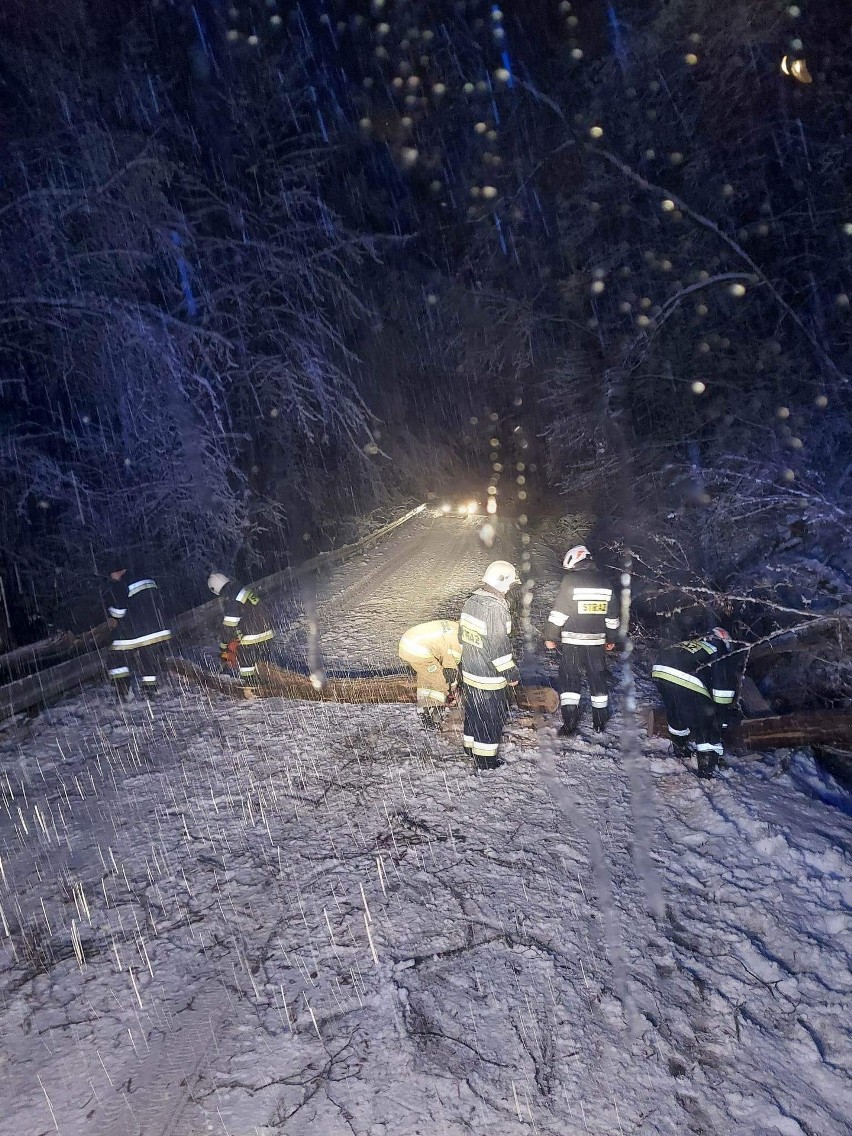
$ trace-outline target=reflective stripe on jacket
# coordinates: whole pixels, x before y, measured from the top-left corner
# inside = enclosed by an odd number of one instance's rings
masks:
[[[664,650],[652,669],[652,677],[657,681],[672,683],[705,696],[720,706],[731,705],[737,698],[739,679],[737,660],[731,657],[729,644],[720,640],[697,639],[676,644]]]
[[[612,635],[619,627],[618,604],[616,596],[604,577],[594,566],[584,566],[586,562],[581,562],[580,566],[565,572],[554,606],[550,613],[544,636],[546,641],[581,646],[602,646],[612,639]]]
[[[485,691],[503,690],[509,682],[518,682],[519,674],[513,656],[510,638],[511,624],[507,602],[504,597],[486,588],[481,588],[470,597],[464,606],[459,621],[459,636],[461,647],[461,668],[464,684]]]

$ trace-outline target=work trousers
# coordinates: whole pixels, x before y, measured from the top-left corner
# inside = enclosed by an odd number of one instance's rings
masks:
[[[485,691],[466,685],[464,689],[464,712],[463,745],[467,751],[480,758],[492,758],[496,757],[504,726],[508,716],[508,703],[505,689]]]
[[[409,658],[405,660],[415,673],[417,686],[417,703],[419,707],[442,706],[446,704],[449,691],[449,686],[445,672],[436,659],[415,659]]]
[[[141,646],[131,650],[110,650],[108,676],[121,696],[127,695],[135,682],[144,694],[155,694],[170,650],[167,641],[147,646]]]
[[[605,645],[588,646],[563,644],[558,678],[560,695],[560,705],[565,723],[569,725],[574,714],[581,701],[582,677],[584,673],[588,683],[593,708],[604,709],[608,707],[608,697],[606,681]]]
[[[237,664],[241,680],[247,685],[251,685],[257,681],[257,662],[269,660],[270,648],[275,640],[268,640],[257,644],[240,644],[237,654]]]
[[[658,680],[657,684],[666,712],[669,734],[676,746],[683,747],[688,745],[698,754],[714,753],[719,756],[723,755],[722,732],[716,706],[708,696],[664,680]]]

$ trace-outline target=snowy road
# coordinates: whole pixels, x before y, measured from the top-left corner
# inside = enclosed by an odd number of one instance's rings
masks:
[[[272,700],[232,705],[191,692],[119,715],[100,691],[54,711],[3,743],[4,809],[0,814],[2,971],[0,975],[0,1133],[274,1136],[625,1135],[835,1136],[849,1131],[852,873],[850,799],[820,780],[804,756],[745,763],[706,788],[667,757],[665,743],[649,742],[640,756],[622,755],[617,720],[602,743],[589,733],[556,751],[551,730],[513,719],[505,749],[508,766],[487,778],[471,778],[453,739],[423,733],[412,708],[321,706]],[[392,665],[396,640],[408,624],[453,611],[491,557],[468,523],[454,519],[418,523],[334,574],[319,595],[318,612],[326,660]]]

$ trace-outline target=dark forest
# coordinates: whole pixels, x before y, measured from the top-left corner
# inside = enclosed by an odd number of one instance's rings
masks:
[[[849,18],[842,5],[665,3],[529,2],[216,3],[146,2],[6,5],[2,49],[2,183],[0,187],[0,386],[4,618],[12,645],[84,616],[105,556],[145,554],[184,605],[200,598],[210,566],[227,563],[256,578],[341,539],[384,510],[496,481],[502,507],[526,519],[562,507],[596,515],[600,542],[632,547],[645,574],[693,587],[736,610],[751,631],[766,632],[777,610],[837,605],[848,590],[850,287]]]

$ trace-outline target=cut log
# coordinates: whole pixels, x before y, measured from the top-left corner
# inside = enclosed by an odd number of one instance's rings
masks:
[[[338,678],[328,680],[321,690],[316,689],[308,676],[281,668],[262,661],[258,665],[258,676],[265,691],[277,696],[312,701],[326,701],[350,703],[416,703],[416,685],[414,679],[403,675],[372,678]]]
[[[169,671],[205,688],[237,700],[251,700],[258,696],[254,689],[226,676],[213,673],[205,668],[181,658],[174,658],[169,660],[167,664]]]
[[[0,718],[7,717],[49,702],[56,697],[77,691],[86,684],[104,673],[104,662],[98,653],[89,653],[37,672],[0,688]]]
[[[729,731],[731,744],[735,749],[738,745],[755,751],[778,747],[791,748],[820,745],[852,748],[852,713],[836,710],[817,710],[786,715],[744,720]],[[655,707],[644,707],[638,712],[649,734],[653,736],[668,736],[666,717],[663,710]]]

